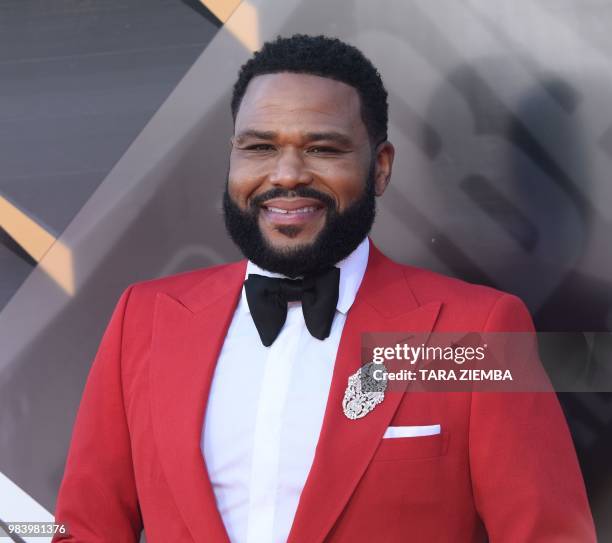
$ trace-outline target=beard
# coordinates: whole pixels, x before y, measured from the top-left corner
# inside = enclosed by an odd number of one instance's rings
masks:
[[[295,189],[290,190],[279,188],[272,189],[252,199],[247,210],[242,210],[229,194],[227,182],[223,198],[223,207],[225,226],[231,238],[245,256],[261,268],[293,278],[309,274],[315,274],[333,266],[354,251],[371,229],[375,218],[375,210],[374,161],[372,161],[362,196],[342,212],[338,212],[336,204],[330,196],[306,186],[299,186]],[[308,243],[280,249],[271,246],[261,232],[258,221],[261,210],[260,204],[267,200],[280,197],[295,197],[314,198],[321,202],[326,210],[325,224],[313,241]],[[279,231],[291,238],[299,233],[299,227],[289,225],[277,227]]]

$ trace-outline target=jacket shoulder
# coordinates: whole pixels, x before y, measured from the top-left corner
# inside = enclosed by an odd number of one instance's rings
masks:
[[[454,301],[467,301],[472,300],[478,303],[490,303],[509,293],[485,285],[473,283],[426,269],[401,264],[406,278],[419,302],[424,303],[435,300]]]
[[[525,305],[519,297],[501,290],[480,284],[476,284],[428,270],[405,265],[401,265],[408,283],[417,301],[422,305],[434,301],[440,301],[444,304],[441,313],[441,325],[451,327],[461,326],[472,329],[481,329],[492,326],[496,327],[497,320],[501,319],[504,325],[511,329],[515,328],[520,329],[531,328],[531,318]]]
[[[244,260],[186,271],[153,279],[140,281],[130,284],[126,289],[129,293],[129,305],[144,310],[152,307],[158,294],[162,293],[179,300],[195,288],[206,290],[209,285],[218,285],[220,276],[236,276],[244,266]]]

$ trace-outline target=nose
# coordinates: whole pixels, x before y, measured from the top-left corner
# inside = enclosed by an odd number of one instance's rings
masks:
[[[279,155],[269,176],[269,180],[273,185],[290,188],[303,184],[307,184],[311,182],[311,176],[305,168],[303,160],[297,150],[291,149],[284,149]]]

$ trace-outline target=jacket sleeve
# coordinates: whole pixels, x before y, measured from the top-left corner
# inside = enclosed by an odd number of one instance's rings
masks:
[[[564,416],[554,392],[481,392],[472,394],[470,425],[470,463],[474,496],[477,508],[487,530],[490,543],[509,543],[596,542],[596,535],[581,473],[570,434]],[[485,331],[533,331],[533,324],[525,305],[515,296],[504,295],[497,301],[488,318]],[[533,363],[540,365],[537,356]]]
[[[83,543],[106,542],[137,542],[142,528],[132,462],[130,439],[126,418],[123,394],[121,369],[123,325],[129,299],[133,287],[129,287],[121,296],[102,339],[87,380],[76,419],[64,474],[57,501],[55,517],[57,523],[67,524],[68,533],[54,536],[53,542],[66,541]]]

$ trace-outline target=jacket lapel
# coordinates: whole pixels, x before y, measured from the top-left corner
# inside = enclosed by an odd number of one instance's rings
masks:
[[[288,539],[288,543],[319,543],[323,541],[344,508],[368,465],[403,396],[399,390],[387,393],[384,400],[363,418],[355,420],[346,419],[342,409],[342,401],[349,377],[361,366],[361,332],[403,331],[429,333],[433,327],[441,306],[440,302],[432,302],[420,307],[408,285],[405,269],[384,256],[370,241],[370,255],[366,272],[354,304],[349,311],[339,346],[323,423],[312,467],[303,490]]]
[[[201,541],[230,542],[217,507],[212,487],[200,448],[204,413],[216,362],[240,295],[246,264],[244,260],[215,271],[178,299],[163,293],[157,295],[152,343],[150,374],[151,384],[151,405],[153,432],[163,469],[174,498],[194,540]]]

